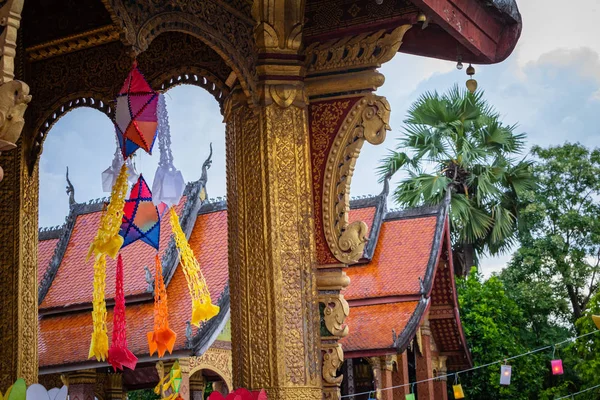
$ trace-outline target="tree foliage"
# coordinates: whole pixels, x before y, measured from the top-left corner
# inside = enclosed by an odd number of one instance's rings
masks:
[[[381,179],[388,179],[402,168],[409,176],[400,182],[394,193],[395,200],[401,205],[411,207],[427,204],[439,204],[449,191],[451,196],[451,221],[455,251],[464,257],[457,261],[465,268],[471,268],[473,256],[485,252],[493,254],[506,250],[515,243],[517,200],[521,193],[533,187],[529,162],[513,159],[523,150],[524,134],[515,134],[515,126],[503,124],[498,113],[484,100],[481,92],[473,94],[455,87],[446,94],[425,93],[410,107],[405,124],[405,136],[401,138],[398,147],[382,160],[378,170]]]
[[[537,188],[529,194],[521,214],[519,238],[521,245],[504,273],[505,279],[511,286],[526,282],[530,289],[534,287],[545,295],[536,297],[536,304],[529,301],[530,306],[545,308],[551,318],[564,321],[571,326],[583,316],[590,300],[599,288],[600,271],[600,150],[591,151],[579,144],[568,144],[546,148],[534,147],[531,152],[539,159],[534,168],[534,175],[538,183]]]

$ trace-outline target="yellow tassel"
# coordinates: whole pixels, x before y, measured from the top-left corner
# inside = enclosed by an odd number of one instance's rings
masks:
[[[122,221],[123,211],[128,187],[127,178],[128,177],[126,164],[123,165],[112,190],[110,202],[106,210],[101,217],[100,224],[97,234],[88,251],[87,260],[93,254],[105,254],[115,259],[123,243],[123,238],[119,235],[119,231]]]
[[[195,257],[191,248],[180,225],[178,216],[173,206],[170,210],[170,221],[176,244],[180,252],[181,264],[187,281],[188,287],[192,301],[192,317],[190,321],[192,325],[199,326],[201,322],[206,321],[217,315],[220,310],[218,306],[212,304],[209,291],[204,277],[201,271],[199,263]]]
[[[108,345],[107,326],[106,322],[107,316],[105,297],[106,265],[106,254],[99,254],[96,258],[94,266],[94,282],[92,318],[93,322],[93,330],[91,343],[88,358],[94,357],[99,361],[105,361],[108,355]]]
[[[92,313],[93,331],[88,358],[94,357],[99,361],[105,361],[108,356],[107,315],[105,297],[106,275],[106,255],[115,258],[124,240],[119,234],[125,202],[125,198],[128,187],[127,180],[127,166],[123,164],[112,191],[110,203],[101,217],[100,224],[97,234],[88,251],[87,260],[93,253],[95,257],[94,270],[93,309]]]

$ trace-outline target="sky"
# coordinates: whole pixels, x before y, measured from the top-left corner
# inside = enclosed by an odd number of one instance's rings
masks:
[[[526,132],[529,145],[559,145],[566,141],[579,142],[590,147],[600,147],[600,24],[600,2],[596,0],[571,0],[567,9],[563,0],[517,0],[524,20],[522,36],[513,54],[502,63],[489,66],[475,66],[477,80],[487,99],[501,115],[505,123],[518,125],[518,132]],[[115,149],[114,130],[109,119],[97,110],[79,108],[62,117],[50,131],[44,145],[40,166],[40,227],[62,225],[68,212],[68,198],[65,192],[65,171],[69,166],[69,176],[75,188],[75,201],[82,202],[106,196],[101,187],[101,173],[110,165]],[[390,124],[392,128],[383,144],[378,146],[365,145],[358,160],[351,188],[351,196],[377,194],[382,190],[375,177],[375,170],[379,161],[403,134],[403,123],[408,107],[425,91],[444,91],[456,84],[463,85],[468,78],[463,70],[457,70],[455,63],[401,54],[380,68],[387,81],[376,93],[387,97],[392,109]],[[181,85],[170,90],[165,94],[169,113],[175,165],[182,171],[186,182],[200,178],[202,164],[209,152],[209,143],[213,144],[214,154],[207,187],[209,197],[220,197],[226,194],[225,171],[225,128],[218,104],[209,93],[198,87]],[[135,163],[150,185],[158,162],[158,154],[150,156],[138,151]],[[511,257],[507,255],[481,260],[481,269],[486,276],[502,268]]]

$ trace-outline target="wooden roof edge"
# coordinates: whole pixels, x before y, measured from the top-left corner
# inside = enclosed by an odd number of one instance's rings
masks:
[[[394,346],[397,350],[399,354],[406,350],[411,341],[415,336],[417,331],[420,326],[424,316],[429,308],[431,302],[429,298],[422,297],[413,314],[410,318],[406,325],[404,329],[398,336],[394,338]]]

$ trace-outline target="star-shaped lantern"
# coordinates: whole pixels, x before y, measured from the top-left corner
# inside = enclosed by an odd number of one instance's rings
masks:
[[[160,221],[162,214],[166,211],[166,206],[163,202],[158,206],[153,205],[152,194],[147,184],[142,175],[140,175],[139,179],[133,187],[129,198],[125,203],[121,228],[119,233],[124,239],[123,247],[140,240],[155,248],[158,252],[159,247],[160,231]]]
[[[117,97],[115,115],[115,123],[120,146],[124,158],[128,157],[136,151],[140,147],[150,154],[156,137],[157,125],[157,115],[158,93],[153,90],[147,82],[137,67],[137,63],[135,63]]]

